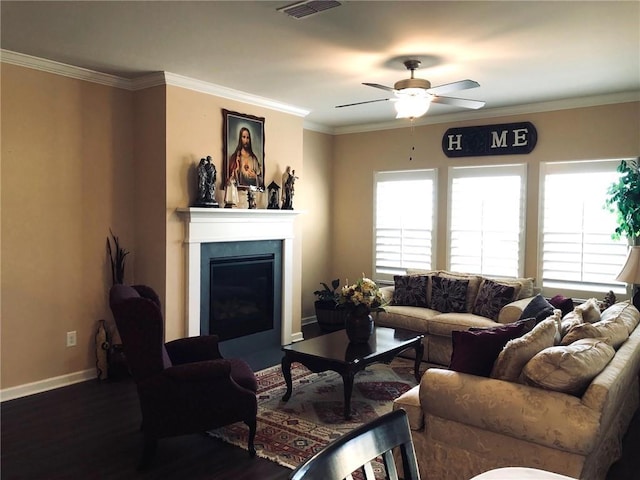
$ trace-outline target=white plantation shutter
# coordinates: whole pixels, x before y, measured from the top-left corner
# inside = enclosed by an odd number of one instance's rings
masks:
[[[432,264],[435,184],[436,175],[435,170],[421,170],[419,171],[387,172],[376,172],[374,179],[374,266],[375,278],[379,280],[393,280],[393,274],[404,274],[407,268],[417,268],[430,269]]]
[[[608,188],[620,175],[616,170],[619,160],[611,161],[557,162],[543,164],[541,177],[542,189],[541,268],[542,287],[550,292],[559,290],[583,292],[601,297],[604,292],[612,290],[616,293],[625,293],[625,284],[614,281],[626,259],[627,239],[613,240],[611,236],[617,226],[615,214],[604,207]]]
[[[450,188],[449,249],[448,268],[453,271],[475,273],[494,276],[513,277],[521,277],[523,272],[524,244],[524,195],[526,172],[526,164],[476,167],[455,167],[450,169]]]

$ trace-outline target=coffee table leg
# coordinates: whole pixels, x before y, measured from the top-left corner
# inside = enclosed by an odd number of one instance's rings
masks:
[[[351,420],[351,399],[354,381],[355,373],[353,372],[347,372],[344,374],[342,374],[343,381],[344,399],[344,420]]]
[[[285,395],[281,399],[286,402],[290,399],[292,392],[291,360],[285,355],[282,359],[281,363],[281,367],[287,388]]]
[[[424,350],[424,346],[421,339],[419,339],[416,345],[415,349],[416,355],[415,354],[414,375],[418,384],[421,378],[420,375],[419,368],[423,358]]]

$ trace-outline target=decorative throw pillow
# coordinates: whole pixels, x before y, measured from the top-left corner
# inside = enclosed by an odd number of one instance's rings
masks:
[[[452,332],[452,342],[453,350],[449,369],[459,372],[488,377],[492,371],[493,365],[501,350],[507,342],[522,335],[526,327],[526,321],[520,321],[491,328]]]
[[[491,378],[514,382],[518,381],[523,368],[531,358],[544,349],[553,346],[557,330],[557,322],[553,316],[537,324],[532,331],[526,333],[520,337],[508,341],[503,349],[499,354],[491,372]]]
[[[457,280],[441,277],[432,277],[432,289],[431,308],[442,313],[456,312],[461,313],[466,311],[466,303],[468,280]]]
[[[619,319],[611,319],[592,323],[585,323],[572,326],[562,339],[561,345],[569,345],[578,340],[586,338],[598,338],[610,345],[616,350],[629,338],[629,333],[625,324]]]
[[[582,316],[582,312],[580,311],[574,310],[563,317],[561,321],[561,330],[560,334],[563,339],[564,337],[573,326],[578,325],[584,323]]]
[[[403,275],[405,276],[396,275],[394,278],[394,284],[393,305],[425,307],[429,307],[427,300],[427,292],[429,277],[425,275]]]
[[[590,298],[583,303],[575,307],[574,311],[575,310],[582,312],[582,317],[584,322],[593,323],[599,321],[601,316],[597,298]]]
[[[629,302],[620,302],[611,306],[601,313],[601,321],[607,321],[617,319],[623,323],[624,323],[627,328],[629,335],[634,330],[640,321],[640,315],[637,309]]]
[[[524,383],[541,388],[570,394],[578,396],[582,395],[592,380],[604,369],[616,353],[612,347],[601,340],[591,338],[579,340],[568,346],[557,346],[544,349],[533,357],[524,367],[521,379]]]
[[[560,345],[562,338],[561,332],[562,330],[562,311],[559,309],[554,309],[553,314],[547,318],[552,319],[556,322],[556,333],[554,339],[554,345]]]
[[[520,319],[534,317],[539,322],[543,320],[552,315],[554,310],[554,306],[550,303],[540,294],[539,294],[534,297],[530,303],[526,306],[521,315]]]
[[[513,286],[515,290],[514,293],[514,301],[523,298],[521,293],[524,287],[522,281],[527,279],[515,279],[495,277],[485,277],[485,278],[493,281],[502,285]]]
[[[471,312],[481,283],[483,278],[477,275],[466,273],[444,271],[440,271],[437,276],[440,277],[450,279],[468,281],[468,284],[466,294],[466,306],[464,312]]]
[[[484,279],[481,285],[473,308],[472,313],[494,320],[497,320],[500,311],[504,306],[513,301],[515,294],[515,288],[511,286],[500,284],[489,279]]]
[[[571,298],[560,295],[556,295],[550,299],[549,303],[562,311],[562,315],[563,317],[572,311],[574,307],[573,302]]]

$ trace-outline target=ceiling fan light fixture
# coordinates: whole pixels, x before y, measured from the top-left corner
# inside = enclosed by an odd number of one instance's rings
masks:
[[[415,96],[408,96],[399,98],[394,104],[397,114],[395,119],[404,118],[417,118],[426,114],[429,109],[431,102],[431,97]]]
[[[412,87],[410,88],[405,88],[399,91],[396,91],[396,96],[401,98],[404,97],[421,97],[423,98],[429,96],[425,89]]]

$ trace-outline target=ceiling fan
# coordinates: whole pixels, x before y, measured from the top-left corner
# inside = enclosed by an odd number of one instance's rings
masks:
[[[409,60],[402,62],[411,73],[410,78],[401,80],[395,83],[394,88],[374,83],[362,83],[364,85],[395,93],[395,97],[391,98],[372,100],[341,105],[334,107],[339,108],[384,101],[394,101],[397,114],[396,118],[416,118],[425,114],[428,110],[431,103],[438,103],[473,109],[478,109],[484,106],[485,102],[481,101],[451,97],[441,95],[456,91],[479,87],[478,83],[472,80],[464,80],[433,87],[427,79],[414,78],[414,73],[421,65],[420,60]]]

